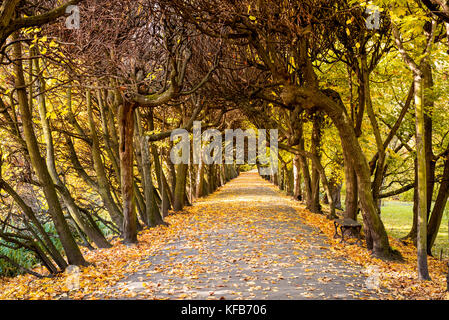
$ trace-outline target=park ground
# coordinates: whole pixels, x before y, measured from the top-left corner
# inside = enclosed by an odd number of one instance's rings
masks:
[[[382,219],[385,225],[388,234],[395,238],[401,239],[408,234],[412,226],[413,206],[413,202],[403,201],[393,201],[384,201],[381,208],[382,214]],[[434,257],[442,257],[445,259],[449,259],[449,245],[448,228],[449,206],[448,203],[447,208],[442,220],[439,232],[432,249]]]
[[[94,264],[80,270],[75,288],[71,287],[69,279],[73,279],[73,275],[61,274],[51,278],[37,278],[30,275],[23,275],[13,278],[0,280],[0,299],[300,299],[447,299],[446,288],[446,262],[429,257],[429,264],[432,281],[421,282],[416,280],[416,249],[410,244],[405,244],[391,236],[390,241],[393,247],[401,252],[404,260],[400,262],[387,262],[371,257],[365,247],[343,243],[333,238],[334,226],[325,216],[308,212],[302,204],[281,193],[275,186],[264,180],[253,171],[242,174],[209,196],[199,200],[182,212],[170,215],[166,219],[169,225],[145,230],[139,233],[139,245],[125,246],[115,239],[113,248],[85,252],[86,259]],[[392,213],[384,212],[386,219],[392,219]]]

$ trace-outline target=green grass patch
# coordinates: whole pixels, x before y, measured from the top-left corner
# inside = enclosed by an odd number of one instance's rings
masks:
[[[413,215],[413,203],[409,202],[395,201],[389,200],[387,201],[383,201],[381,209],[381,217],[388,234],[396,238],[401,238],[407,235],[412,227]],[[449,257],[448,223],[449,207],[448,205],[445,213],[432,251],[435,257],[439,257],[442,249],[443,252],[443,257]]]

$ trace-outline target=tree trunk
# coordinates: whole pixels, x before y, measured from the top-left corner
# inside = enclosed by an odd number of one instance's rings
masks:
[[[415,92],[415,105],[416,127],[416,145],[417,153],[418,175],[418,225],[417,248],[418,279],[423,280],[431,280],[428,272],[427,257],[427,203],[428,199],[427,194],[427,177],[426,150],[424,108],[423,93],[423,80],[420,74],[414,74]]]
[[[38,100],[38,107],[44,138],[46,145],[46,162],[49,173],[67,208],[71,216],[75,222],[91,241],[92,241],[96,244],[98,248],[110,248],[111,246],[102,233],[97,229],[83,216],[70,193],[68,189],[59,177],[56,167],[52,134],[50,126],[50,122],[47,116],[47,111],[44,93],[45,91],[45,86],[44,81],[39,74],[37,84]],[[40,70],[38,59],[35,59],[35,67],[38,74]],[[88,99],[88,105],[90,102],[90,95]]]
[[[294,195],[294,185],[293,179],[294,181],[293,174],[293,167],[292,169],[288,169],[287,167],[286,172],[286,189],[287,195],[291,195],[290,196]]]
[[[171,189],[174,192],[176,185],[176,169],[174,163],[170,160],[169,156],[167,161],[166,159],[166,161],[168,168],[168,179],[170,183],[171,187]],[[170,149],[174,148],[173,147],[173,141],[170,141]],[[173,193],[173,203],[175,197]]]
[[[204,163],[201,161],[198,165],[197,175],[196,194],[196,198],[199,198],[205,195],[204,184]]]
[[[303,174],[304,186],[303,193],[307,207],[311,206],[312,202],[312,194],[311,181],[308,164],[306,156],[300,155],[299,158],[301,169]],[[298,128],[299,132],[298,135],[299,139],[299,143],[298,146],[300,151],[304,151],[305,149],[303,130],[303,126],[302,121]]]
[[[94,122],[92,109],[89,100],[88,101],[87,106],[89,127],[92,141],[91,150],[94,168],[97,178],[97,184],[94,183],[87,174],[85,174],[79,162],[72,144],[69,141],[69,147],[70,149],[72,162],[77,170],[87,183],[97,190],[114,224],[118,227],[120,231],[123,231],[123,215],[112,197],[111,190],[106,174],[101,154],[99,142],[96,130],[96,126]]]
[[[210,164],[212,165],[209,165],[208,178],[210,190],[210,193],[213,193],[216,189],[217,188],[216,181],[215,167],[214,164]]]
[[[141,137],[138,133],[139,129],[137,125],[139,121],[135,118],[134,139],[134,148],[137,167],[141,181],[140,179],[141,188],[139,187],[135,178],[133,182],[133,187],[135,199],[136,208],[139,216],[146,226],[148,226],[149,220],[147,213],[147,210],[144,198],[140,189],[145,192],[146,188],[143,170],[142,160],[141,143]]]
[[[119,123],[120,143],[119,148],[120,160],[121,182],[122,203],[123,209],[123,240],[125,244],[137,243],[137,219],[134,202],[133,183],[133,142],[134,120],[134,105],[125,100],[119,109]]]
[[[39,221],[32,210],[23,200],[17,192],[4,180],[0,179],[0,185],[14,200],[29,220],[34,226],[40,234],[50,255],[55,262],[62,271],[67,267],[67,263],[64,259],[51,240],[50,236],[47,233],[44,228]]]
[[[401,239],[410,239],[416,246],[417,236],[418,214],[418,182],[418,167],[417,160],[415,157],[414,162],[414,184],[413,205],[413,209],[412,227],[408,234],[404,237]]]
[[[294,198],[297,200],[302,200],[302,196],[301,179],[300,157],[299,155],[295,155],[295,157],[293,161],[293,175],[294,183],[293,181],[294,187]]]
[[[430,218],[427,229],[427,254],[432,255],[431,250],[433,246],[438,233],[444,212],[447,202],[449,195],[449,160],[444,160],[444,169],[437,197]],[[449,155],[449,148],[448,153]]]
[[[174,208],[172,208],[176,211],[181,211],[183,208],[185,204],[185,192],[186,188],[185,184],[186,182],[187,168],[187,164],[181,163],[180,163],[177,167],[176,173],[177,171],[174,199]]]
[[[357,176],[358,193],[365,227],[364,230],[367,241],[368,248],[372,249],[374,255],[384,258],[390,258],[392,254],[387,234],[384,226],[381,220],[371,192],[371,183],[369,166],[365,156],[358,142],[355,132],[342,104],[341,107],[333,106],[330,101],[327,101],[328,106],[333,108],[328,109],[328,113],[338,130],[343,148],[350,156],[350,160]]]
[[[162,217],[168,216],[168,211],[173,204],[173,195],[171,190],[168,184],[162,167],[163,163],[162,150],[160,155],[158,153],[155,146],[151,142],[150,146],[151,154],[152,154],[155,166],[157,180],[162,199],[161,204],[161,209],[160,209]],[[154,125],[153,110],[150,108],[147,119],[148,123],[148,127],[150,131],[154,130]],[[161,157],[159,161],[159,156]]]
[[[285,85],[281,96],[285,104],[297,104],[302,105],[306,108],[318,107],[330,117],[338,131],[343,149],[349,156],[357,176],[358,188],[358,192],[365,226],[364,230],[367,237],[367,245],[373,250],[373,254],[382,258],[391,258],[393,253],[389,245],[388,237],[384,226],[379,216],[371,191],[371,175],[367,160],[357,139],[351,119],[350,119],[338,93],[329,89],[323,90],[319,90],[313,87],[302,87],[291,85]]]
[[[141,155],[142,167],[142,178],[144,182],[145,188],[144,192],[145,202],[146,217],[148,220],[144,223],[150,227],[154,227],[161,224],[165,224],[162,217],[159,209],[155,201],[154,196],[155,189],[153,183],[151,173],[151,166],[149,148],[149,144],[146,138],[143,134],[143,130],[141,126],[141,119],[137,110],[136,112],[137,124]]]
[[[344,217],[352,219],[357,221],[358,205],[358,198],[357,177],[355,171],[348,155],[343,151],[344,159],[345,179],[346,189],[345,206]]]
[[[151,147],[151,152],[154,160],[157,180],[162,199],[161,204],[161,208],[160,210],[163,218],[168,215],[168,211],[170,208],[173,201],[172,200],[173,196],[169,186],[166,180],[166,178],[162,168],[162,164],[160,160],[155,146],[151,144],[150,149]]]
[[[422,80],[423,89],[424,117],[424,130],[425,148],[426,170],[427,205],[426,220],[427,222],[430,215],[433,194],[435,183],[435,168],[436,162],[434,158],[432,143],[433,128],[432,119],[432,115],[434,107],[434,97],[429,93],[433,88],[432,68],[428,60],[424,60],[421,67],[423,79]]]
[[[331,196],[333,200],[336,209],[341,209],[341,191],[342,185],[338,183],[332,178],[330,178],[328,184],[329,182],[329,187]],[[323,201],[325,204],[329,204],[329,201],[327,193],[326,193]]]
[[[115,137],[115,127],[113,126],[113,122],[108,124],[108,122],[111,116],[107,114],[111,112],[106,106],[101,91],[97,89],[97,96],[98,104],[100,111],[100,116],[103,134],[103,138],[105,149],[111,162],[113,168],[115,173],[115,176],[119,185],[120,185],[120,177],[119,156],[117,150],[114,146],[113,137]]]
[[[16,63],[14,64],[15,76],[15,85],[17,92],[18,103],[21,116],[23,132],[24,137],[30,157],[32,165],[39,179],[48,204],[50,214],[70,265],[87,265],[76,242],[71,233],[68,225],[65,219],[57,194],[56,190],[43,158],[40,154],[38,143],[33,128],[33,121],[28,102],[26,89],[26,85],[23,74],[22,53],[21,41],[18,41],[13,44],[13,52]]]
[[[310,205],[307,209],[314,213],[322,213],[322,209],[320,203],[320,174],[313,160],[312,162],[312,173],[311,182],[312,200]],[[317,113],[314,118],[311,141],[311,149],[310,151],[313,156],[317,158],[319,162],[320,160],[321,138],[322,134],[321,130],[322,116]]]
[[[285,191],[285,165],[284,163],[280,169],[280,172],[279,187],[280,190]]]

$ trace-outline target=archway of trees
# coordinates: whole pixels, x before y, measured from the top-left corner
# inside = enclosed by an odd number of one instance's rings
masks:
[[[392,248],[382,218],[382,199],[407,195],[413,202],[413,226],[408,236],[417,246],[419,279],[428,279],[427,256],[431,254],[444,214],[449,194],[449,146],[447,102],[449,7],[445,1],[361,1],[343,0],[321,1],[190,1],[178,0],[70,1],[60,6],[53,0],[4,0],[0,9],[0,78],[1,164],[0,243],[9,253],[19,250],[26,252],[54,274],[70,265],[88,265],[79,248],[109,248],[111,237],[121,237],[126,244],[137,243],[139,230],[162,225],[169,212],[177,212],[238,176],[239,164],[173,164],[169,152],[177,142],[169,140],[173,131],[180,128],[192,132],[194,121],[202,121],[202,129],[279,129],[279,170],[267,178],[298,200],[303,201],[311,212],[326,214],[330,220],[339,216],[362,221],[367,250],[383,259],[401,259]],[[68,5],[78,5],[81,14],[79,28],[69,30],[64,22]],[[13,254],[0,254],[1,259],[17,267]]]

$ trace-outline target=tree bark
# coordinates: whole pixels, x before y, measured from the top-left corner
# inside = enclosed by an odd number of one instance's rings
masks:
[[[133,181],[134,177],[133,170],[133,142],[134,120],[134,105],[128,101],[125,100],[119,109],[119,131],[120,135],[119,150],[120,160],[121,182],[122,203],[123,209],[123,242],[126,244],[130,244],[137,243],[137,218],[135,209],[133,187]]]
[[[196,198],[199,198],[205,195],[204,180],[204,163],[201,161],[198,165],[197,175],[196,194]]]
[[[418,280],[431,280],[428,272],[427,257],[427,204],[428,200],[427,193],[427,174],[426,151],[424,107],[423,95],[424,97],[422,75],[414,73],[415,91],[415,106],[416,128],[416,138],[418,182],[418,223],[417,246]]]
[[[99,142],[96,130],[96,126],[94,122],[92,108],[90,99],[87,99],[87,105],[88,117],[92,143],[91,148],[92,158],[97,179],[97,184],[93,183],[88,175],[83,173],[82,167],[77,158],[73,145],[69,145],[69,149],[71,146],[72,162],[76,162],[75,168],[78,168],[78,171],[84,179],[87,182],[98,191],[103,202],[106,207],[111,219],[119,229],[121,232],[123,229],[123,215],[112,197],[111,190],[106,174],[101,154]]]
[[[444,169],[437,197],[433,208],[427,228],[427,253],[432,256],[432,252],[431,250],[433,246],[438,233],[444,212],[447,202],[449,195],[449,160],[444,160]],[[449,148],[448,153],[449,155]]]
[[[159,189],[161,190],[163,202],[162,203],[163,205],[161,209],[162,215],[164,218],[168,214],[168,210],[173,206],[173,195],[162,168],[162,156],[160,161],[159,158],[159,154],[158,154],[155,146],[151,144],[151,152],[153,156],[158,184]]]
[[[137,110],[136,112],[137,126],[138,130],[137,135],[139,139],[141,155],[142,169],[142,176],[144,183],[145,188],[144,189],[145,205],[147,222],[145,220],[145,224],[150,227],[154,227],[160,224],[165,224],[162,217],[159,209],[155,201],[154,196],[155,189],[153,183],[151,173],[151,164],[150,159],[149,144],[146,137],[143,134],[143,130],[141,126],[141,119]]]
[[[320,203],[320,173],[316,166],[314,161],[312,161],[312,170],[311,185],[312,197],[310,205],[306,208],[314,213],[322,213],[322,209]],[[315,114],[313,124],[311,142],[311,148],[310,152],[319,162],[320,160],[321,138],[322,134],[321,129],[322,120],[322,116],[318,114]]]
[[[174,198],[174,208],[172,208],[176,211],[181,211],[183,208],[185,204],[185,192],[186,188],[185,184],[186,182],[187,168],[187,164],[181,163],[177,166],[176,174],[177,174],[176,178],[176,182]]]
[[[357,221],[358,205],[358,198],[357,177],[355,171],[349,157],[346,152],[343,152],[344,158],[344,164],[346,189],[345,206],[344,217],[352,219]]]
[[[307,159],[304,155],[299,155],[299,159],[301,168],[303,174],[304,186],[303,193],[307,207],[311,206],[312,200],[312,194],[311,181],[308,164]],[[303,130],[303,126],[302,121],[298,128],[299,134],[298,132],[299,142],[298,146],[300,151],[304,151],[305,150]]]
[[[293,168],[294,190],[293,194],[295,199],[298,200],[302,200],[302,196],[301,179],[300,157],[299,155],[295,155],[295,157],[293,161]]]

